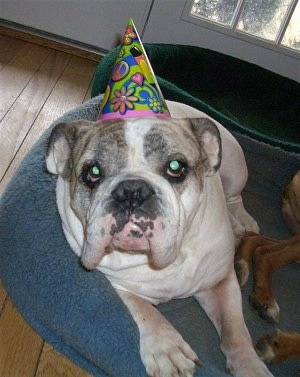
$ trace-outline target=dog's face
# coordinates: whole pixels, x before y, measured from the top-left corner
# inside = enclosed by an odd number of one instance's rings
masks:
[[[56,126],[51,135],[46,162],[48,170],[52,173],[57,174],[69,184],[69,205],[82,224],[84,235],[84,243],[81,256],[83,265],[89,269],[95,268],[100,262],[103,256],[113,250],[136,253],[147,253],[150,264],[157,268],[162,268],[172,262],[176,257],[186,233],[199,207],[205,178],[214,174],[220,165],[221,157],[221,147],[219,131],[212,121],[205,118],[197,119],[183,119],[142,118],[136,119],[91,122],[81,120]]]

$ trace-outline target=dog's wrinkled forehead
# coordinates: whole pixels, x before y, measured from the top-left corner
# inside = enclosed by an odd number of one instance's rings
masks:
[[[193,138],[191,132],[185,127],[186,123],[184,120],[156,119],[146,119],[148,118],[128,122],[125,126],[125,132],[126,142],[129,149],[129,162],[132,166],[138,162],[142,164],[151,165],[156,165],[167,161],[171,159],[185,159],[189,156],[194,156],[194,153],[198,151],[197,144]]]
[[[95,123],[85,137],[80,139],[75,149],[74,157],[80,156],[78,163],[83,163],[86,161],[98,161],[109,167],[114,167],[119,170],[123,168],[136,169],[145,169],[150,166],[154,166],[159,162],[167,161],[171,158],[186,158],[189,156],[195,158],[195,154],[198,150],[196,142],[188,128],[184,120],[171,120],[151,118],[135,119],[119,120],[107,122]]]

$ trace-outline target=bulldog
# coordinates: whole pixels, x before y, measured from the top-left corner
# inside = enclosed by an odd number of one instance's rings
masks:
[[[244,208],[241,193],[247,179],[247,169],[243,153],[238,143],[228,131],[201,112],[183,104],[167,101],[172,118],[159,117],[118,119],[94,122],[82,120],[57,125],[52,132],[49,142],[46,160],[48,171],[58,176],[56,193],[58,208],[66,238],[86,269],[97,269],[105,274],[129,310],[137,324],[140,335],[140,354],[148,375],[155,377],[182,376],[192,376],[200,362],[196,354],[171,324],[160,313],[154,306],[175,298],[179,299],[194,296],[212,321],[220,337],[221,348],[226,356],[228,370],[236,376],[251,377],[261,377],[272,376],[255,351],[243,318],[241,295],[234,269],[235,246],[245,231],[257,231],[257,224]]]

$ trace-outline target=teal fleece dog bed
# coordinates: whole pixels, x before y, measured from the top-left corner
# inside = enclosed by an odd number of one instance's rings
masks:
[[[47,341],[77,364],[95,376],[123,376],[142,377],[146,374],[139,355],[139,338],[137,328],[127,310],[105,277],[98,271],[88,272],[82,268],[77,257],[70,248],[64,236],[56,206],[55,190],[56,178],[47,172],[45,166],[45,153],[51,129],[59,122],[83,118],[92,120],[96,119],[101,97],[96,97],[65,115],[52,125],[24,159],[1,198],[0,209],[0,277],[10,296],[28,323]],[[282,238],[290,235],[280,216],[279,201],[281,188],[286,185],[295,170],[300,168],[300,155],[258,141],[245,134],[234,132],[245,153],[250,175],[248,184],[243,195],[246,208],[257,220],[263,232],[271,236]],[[197,376],[215,377],[224,376],[225,360],[220,350],[218,337],[211,323],[193,298],[176,300],[159,306],[160,310],[191,345],[206,366],[197,370]],[[288,331],[300,331],[299,287],[300,283],[299,265],[290,265],[277,272],[274,277],[274,292],[281,308],[280,329]],[[251,280],[243,292],[243,303],[245,319],[254,341],[265,332],[273,331],[273,326],[258,318],[248,304],[248,298],[251,288]],[[274,375],[279,377],[296,377],[300,369],[299,361],[292,361],[269,367]],[[110,73],[109,54],[96,72],[107,83]],[[174,84],[163,79],[164,84],[176,91]],[[192,96],[186,92],[186,103],[190,104]],[[185,92],[178,90],[183,97]],[[169,97],[163,89],[165,98]]]

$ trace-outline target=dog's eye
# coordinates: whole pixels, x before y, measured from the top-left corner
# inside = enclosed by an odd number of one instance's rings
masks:
[[[101,172],[100,168],[96,165],[94,165],[90,167],[88,171],[88,177],[89,177],[91,181],[95,181],[99,179],[101,176]]]
[[[103,174],[101,169],[98,164],[92,164],[92,165],[84,167],[81,177],[82,182],[90,188],[94,188],[97,183],[98,183],[103,176]]]
[[[169,178],[177,179],[181,179],[185,178],[187,172],[186,165],[186,164],[180,161],[176,160],[171,160],[173,161],[168,162],[166,169],[166,173]]]

